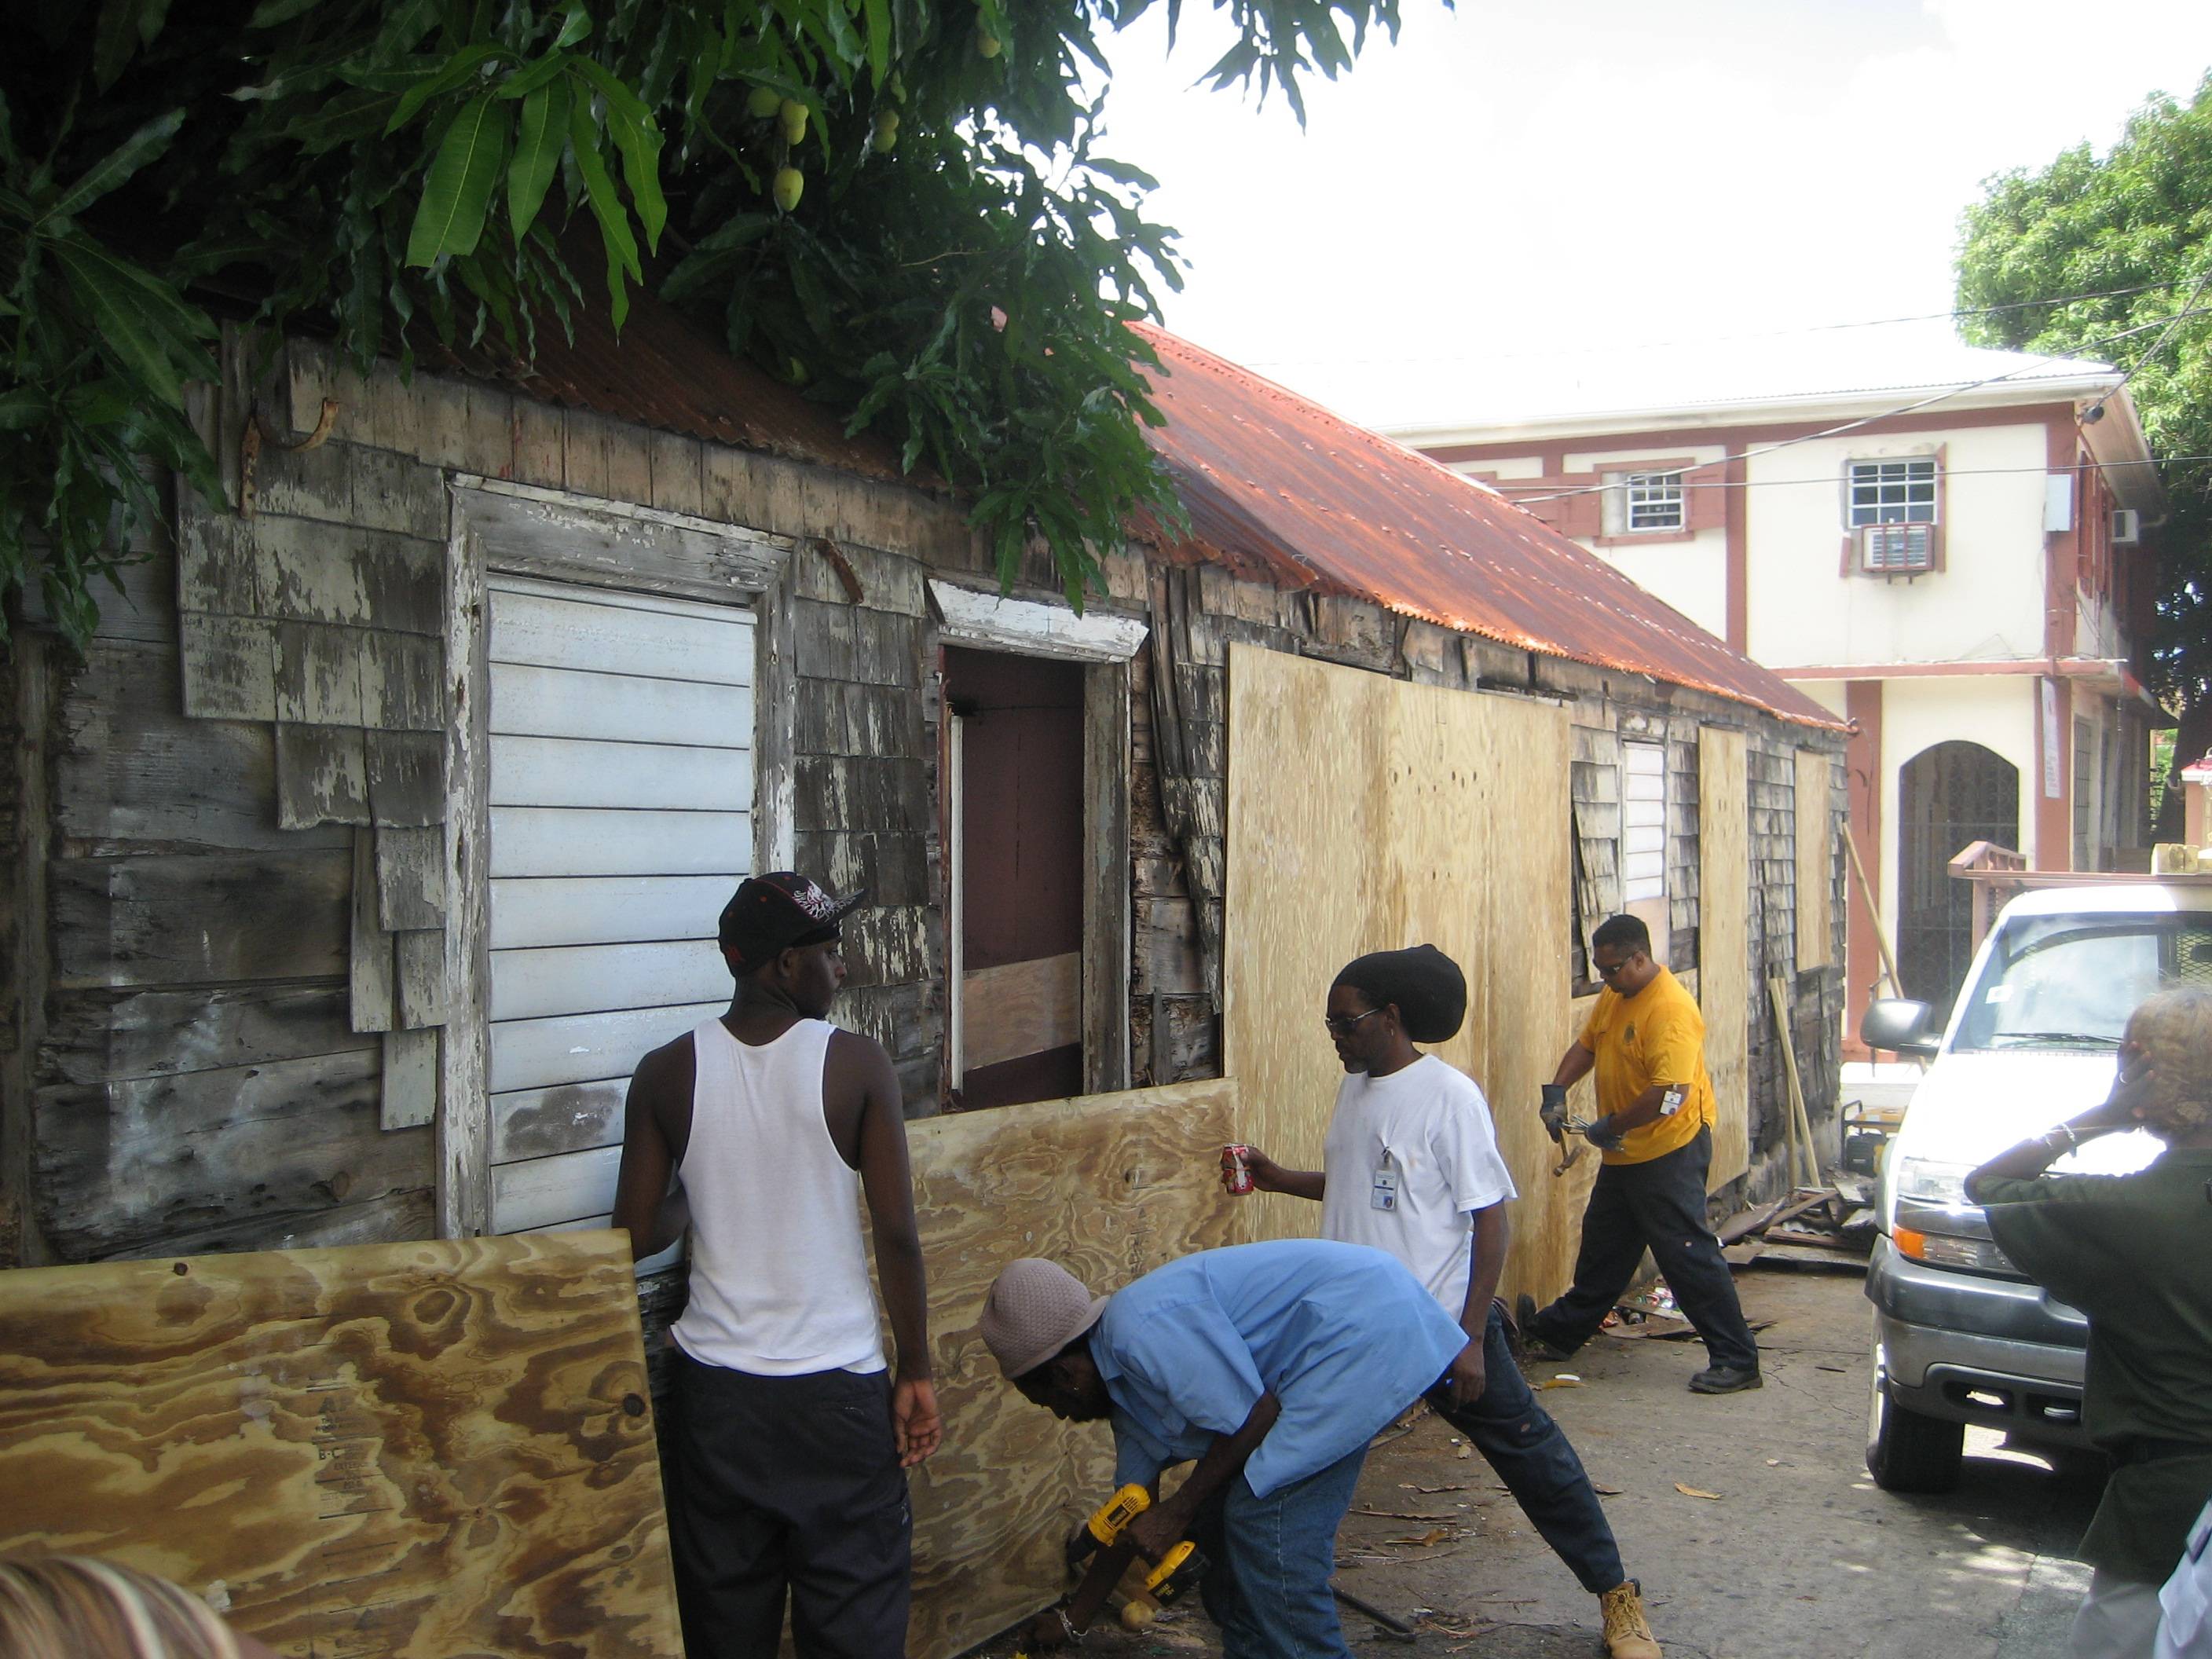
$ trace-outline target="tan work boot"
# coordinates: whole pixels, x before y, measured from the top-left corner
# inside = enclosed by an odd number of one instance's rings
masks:
[[[1638,1580],[1630,1579],[1611,1590],[1600,1594],[1603,1624],[1603,1643],[1609,1659],[1662,1659],[1662,1650],[1650,1628],[1641,1601]]]

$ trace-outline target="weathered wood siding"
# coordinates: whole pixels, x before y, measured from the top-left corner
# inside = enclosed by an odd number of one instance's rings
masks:
[[[0,904],[21,986],[0,1039],[16,1045],[0,1141],[0,1242],[15,1191],[46,1231],[9,1260],[395,1237],[428,1230],[436,1029],[471,989],[441,976],[459,837],[445,822],[457,790],[441,740],[473,668],[448,659],[455,477],[560,490],[775,540],[789,562],[759,614],[788,673],[786,719],[763,722],[759,789],[785,812],[793,860],[836,887],[869,886],[876,902],[849,926],[851,975],[840,1017],[890,1048],[911,1115],[939,1110],[944,1085],[945,961],[939,626],[927,579],[993,586],[987,550],[942,496],[563,410],[494,386],[379,368],[367,377],[295,341],[256,387],[235,336],[202,420],[244,496],[240,439],[256,401],[267,437],[252,467],[253,517],[184,501],[181,544],[132,569],[87,663],[66,674],[12,665],[10,774],[0,806],[18,875]],[[1799,1050],[1817,1121],[1832,1108],[1838,963],[1796,973],[1796,764],[1800,748],[1840,757],[1839,743],[1698,692],[1517,651],[1343,598],[1280,589],[1219,569],[1117,551],[1094,604],[1148,625],[1129,678],[1129,1079],[1155,1086],[1220,1072],[1228,647],[1236,641],[1434,685],[1553,695],[1568,703],[1576,898],[1559,923],[1570,934],[1618,906],[1619,746],[1625,737],[1666,746],[1670,955],[1694,976],[1700,942],[1698,741],[1709,726],[1747,733],[1752,986],[1771,970],[1795,975]],[[1781,1138],[1771,1019],[1749,1011],[1753,1185]],[[1059,581],[1039,550],[1024,562],[1016,591],[1056,604]],[[613,1090],[591,1103],[590,1152],[613,1146]],[[569,566],[620,579],[617,548],[569,550]],[[336,406],[326,442],[296,451],[325,402]]]

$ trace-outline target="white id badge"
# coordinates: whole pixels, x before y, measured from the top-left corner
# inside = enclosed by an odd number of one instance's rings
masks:
[[[1382,1211],[1395,1211],[1398,1206],[1401,1175],[1389,1152],[1385,1150],[1373,1176],[1370,1200],[1371,1207]]]

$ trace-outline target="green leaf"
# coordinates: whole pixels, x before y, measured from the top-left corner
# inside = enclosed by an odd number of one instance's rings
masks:
[[[497,96],[510,100],[524,98],[561,76],[570,68],[572,60],[565,52],[556,50],[503,80],[497,89]]]
[[[443,68],[405,92],[384,129],[388,135],[406,125],[428,100],[462,87],[472,76],[477,76],[485,62],[506,53],[497,45],[480,44],[459,51]]]
[[[410,233],[405,262],[409,266],[427,267],[441,255],[468,255],[477,246],[488,216],[490,198],[506,159],[508,138],[507,113],[495,96],[482,94],[464,108],[447,131],[431,165]]]
[[[627,211],[619,198],[599,149],[599,133],[586,101],[579,99],[570,106],[571,150],[586,188],[586,198],[600,229],[607,258],[607,277],[612,319],[617,331],[626,319],[629,301],[623,283],[624,273],[642,283],[642,269]]]
[[[605,100],[610,113],[618,112],[641,127],[651,127],[654,123],[651,111],[629,86],[587,56],[574,58],[572,65]]]
[[[624,176],[649,248],[657,251],[659,236],[669,212],[659,180],[659,160],[664,141],[656,126],[648,121],[641,125],[620,114],[611,103],[608,126],[623,159]]]
[[[264,0],[248,19],[247,27],[259,29],[274,27],[304,14],[320,3],[322,0]]]
[[[179,107],[144,124],[115,149],[81,176],[46,212],[52,216],[73,217],[127,180],[136,172],[166,151],[185,121],[185,112]]]
[[[103,92],[112,86],[131,58],[141,46],[150,45],[164,25],[170,0],[104,0],[94,31],[94,75],[95,85]]]
[[[507,187],[509,223],[519,242],[538,213],[568,140],[568,117],[572,96],[569,81],[565,76],[531,93],[522,103],[516,143],[509,168]]]
[[[143,386],[149,395],[173,406],[182,408],[184,380],[191,375],[214,379],[215,363],[197,341],[215,333],[211,324],[157,278],[88,240],[74,237],[53,240],[51,251],[69,277],[75,297],[90,310],[105,347]]]
[[[0,431],[28,429],[42,423],[50,406],[45,393],[26,387],[0,392]]]
[[[894,45],[892,19],[887,0],[863,0],[866,55],[873,82],[880,88],[886,77]]]
[[[555,51],[563,51],[576,45],[591,33],[593,25],[589,11],[580,0],[572,0],[567,8],[562,29],[555,42]]]

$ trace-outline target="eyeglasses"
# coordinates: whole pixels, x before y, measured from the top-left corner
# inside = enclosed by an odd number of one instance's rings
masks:
[[[1328,1032],[1334,1036],[1350,1036],[1364,1020],[1382,1012],[1381,1007],[1370,1009],[1357,1015],[1324,1015],[1324,1024]]]
[[[1609,981],[1616,975],[1628,969],[1637,958],[1634,954],[1620,961],[1608,964],[1592,961],[1592,969],[1601,979]]]

